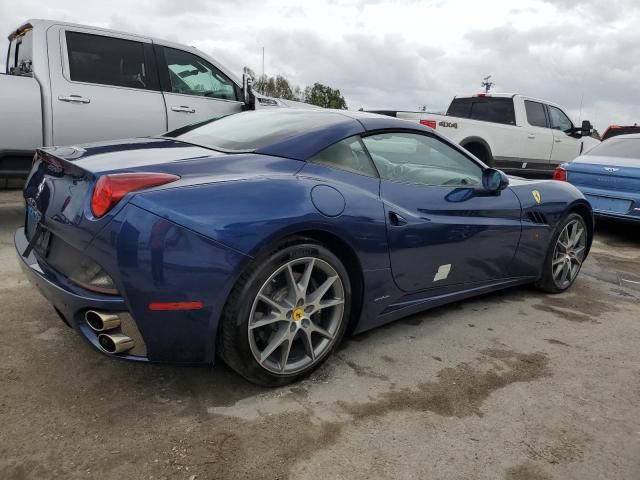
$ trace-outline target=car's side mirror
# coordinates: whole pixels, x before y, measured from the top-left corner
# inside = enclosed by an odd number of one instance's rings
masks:
[[[488,191],[497,193],[505,189],[509,184],[509,180],[506,174],[499,170],[494,168],[488,168],[483,171],[482,181],[484,189]]]
[[[590,136],[593,127],[589,120],[585,120],[583,121],[582,122],[581,131],[581,135],[584,136]]]

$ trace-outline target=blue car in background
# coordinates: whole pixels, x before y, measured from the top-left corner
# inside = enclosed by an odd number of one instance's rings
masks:
[[[38,150],[24,193],[26,204],[25,226],[15,233],[15,244],[24,272],[68,324],[97,349],[112,357],[145,362],[212,363],[217,355],[251,382],[272,386],[290,383],[310,373],[328,357],[346,333],[361,332],[426,309],[495,290],[530,283],[547,292],[559,293],[572,286],[588,253],[593,235],[592,211],[584,196],[567,182],[512,180],[423,125],[390,117],[347,111],[267,109],[233,115],[182,128],[162,136]]]
[[[640,134],[629,134],[612,137],[596,146],[570,163],[566,163],[558,167],[554,173],[554,179],[568,182],[580,189],[592,206],[594,215],[613,219],[640,222]]]

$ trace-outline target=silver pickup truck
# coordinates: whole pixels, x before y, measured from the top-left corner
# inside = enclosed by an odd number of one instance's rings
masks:
[[[32,156],[37,147],[72,144],[158,134],[209,118],[254,108],[283,106],[290,107],[309,106],[298,102],[253,95],[245,75],[241,81],[212,58],[194,48],[157,39],[98,28],[46,20],[31,20],[10,34],[5,74],[0,74],[0,178],[25,176],[30,169]]]

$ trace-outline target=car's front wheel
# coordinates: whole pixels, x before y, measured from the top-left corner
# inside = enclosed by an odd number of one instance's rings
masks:
[[[577,277],[587,253],[588,239],[588,231],[583,216],[571,212],[559,225],[552,238],[546,258],[542,276],[536,285],[541,289],[550,293],[560,293],[572,286]]]
[[[220,334],[219,351],[226,363],[250,381],[264,386],[277,386],[295,381],[317,368],[329,355],[344,335],[349,318],[351,290],[348,274],[341,261],[328,248],[309,240],[297,239],[254,262],[242,276],[231,294],[223,315]]]

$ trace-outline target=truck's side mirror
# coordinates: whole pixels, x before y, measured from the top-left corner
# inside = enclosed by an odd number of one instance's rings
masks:
[[[255,103],[256,99],[252,89],[253,85],[253,79],[245,73],[243,75],[243,82],[242,93],[244,105],[242,111],[255,110]]]
[[[583,121],[582,122],[581,131],[581,135],[584,136],[590,136],[593,127],[589,120],[585,120]]]
[[[483,171],[482,179],[482,183],[485,190],[496,193],[501,191],[505,189],[509,184],[509,180],[506,174],[505,174],[500,170],[493,168],[488,168]]]

